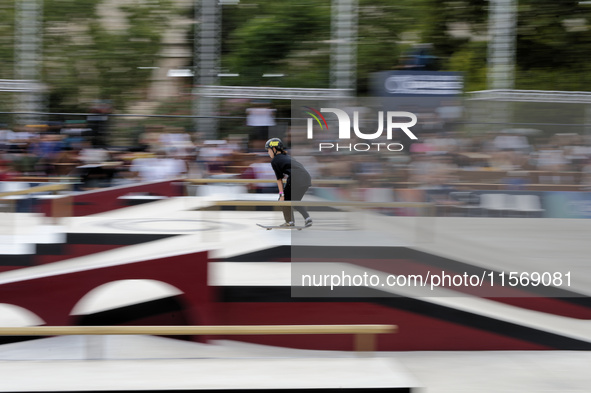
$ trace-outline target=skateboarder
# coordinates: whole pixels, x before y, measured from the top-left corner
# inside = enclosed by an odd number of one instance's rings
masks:
[[[311,185],[311,179],[310,175],[303,165],[288,155],[282,141],[278,138],[272,138],[266,142],[265,147],[271,159],[271,164],[276,176],[279,193],[279,201],[301,201],[305,193]],[[286,222],[280,226],[288,227],[295,225],[293,213],[291,207],[283,207],[283,214]],[[302,215],[305,220],[305,226],[308,227],[312,225],[312,220],[304,206],[296,206],[295,209]],[[282,179],[287,176],[285,187],[284,189]]]

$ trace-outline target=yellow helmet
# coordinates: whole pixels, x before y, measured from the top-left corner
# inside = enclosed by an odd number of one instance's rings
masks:
[[[278,138],[270,138],[265,144],[265,149],[275,148],[282,151],[284,150],[284,146],[282,141]]]

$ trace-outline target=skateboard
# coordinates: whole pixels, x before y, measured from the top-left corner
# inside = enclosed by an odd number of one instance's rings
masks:
[[[275,229],[289,229],[294,230],[292,229],[301,230],[307,227],[303,226],[268,226],[260,224],[257,223],[258,226],[264,228],[268,230]]]

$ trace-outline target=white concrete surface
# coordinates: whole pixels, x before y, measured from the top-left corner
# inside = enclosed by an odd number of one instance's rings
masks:
[[[212,250],[212,256],[221,259],[278,245],[299,244],[362,245],[404,245],[485,268],[509,271],[573,271],[571,290],[591,295],[591,243],[589,239],[591,220],[442,217],[437,218],[391,217],[370,214],[314,213],[315,226],[300,232],[284,231],[266,231],[255,226],[255,222],[268,223],[281,222],[281,212],[251,211],[198,212],[190,210],[207,202],[198,198],[176,198],[94,216],[69,219],[62,222],[68,232],[137,233],[177,233],[183,236],[153,242],[150,246],[131,246],[47,265],[0,273],[0,283],[110,264],[207,249]],[[350,358],[353,354],[318,351],[307,352],[239,343],[220,342],[215,346],[200,347],[196,343],[164,342],[157,338],[129,337],[108,337],[103,352],[111,360],[85,361],[87,343],[76,337],[61,338],[41,344],[42,340],[0,346],[0,392],[7,386],[20,386],[32,390],[46,376],[67,379],[66,374],[94,390],[102,386],[98,376],[111,373],[122,388],[131,388],[131,380],[162,376],[157,369],[174,371],[202,358],[218,356],[221,362],[243,360],[252,374],[278,365],[277,358],[302,360],[302,356],[313,358],[316,366],[310,373],[325,369],[338,369],[336,358]],[[568,351],[492,352],[413,352],[379,353],[378,359],[394,360],[413,376],[427,393],[501,392],[589,392],[591,384],[591,353]],[[430,301],[564,335],[590,341],[591,321],[545,315],[472,297],[435,296]],[[269,285],[289,285],[289,263],[235,263],[221,262],[212,265],[210,282],[218,284]],[[214,384],[225,378],[222,370],[229,366],[239,368],[238,364],[226,363],[219,370],[204,368]],[[359,383],[367,376],[355,374],[343,366],[338,378],[352,376]],[[150,360],[132,360],[138,345],[144,348],[140,355]],[[384,370],[385,364],[378,362],[377,370]],[[71,344],[77,349],[61,352]]]
[[[128,337],[113,336],[102,337],[104,349],[100,359],[83,360],[88,353],[87,343],[80,337],[59,337],[40,340],[35,343],[29,342],[0,346],[0,391],[56,391],[79,390],[233,389],[356,388],[417,387],[420,383],[394,359],[385,357],[353,356],[348,353],[336,353],[331,359],[324,356],[317,357],[306,351],[269,356],[269,351],[256,352],[256,346],[234,352],[231,346],[198,344],[154,337]],[[37,358],[32,362],[29,357]]]
[[[393,355],[408,371],[416,377],[425,388],[424,393],[584,393],[590,392],[591,376],[588,369],[591,362],[591,352],[587,351],[481,351],[472,352],[400,352]]]
[[[149,336],[109,336],[96,343],[103,348],[89,353],[97,355],[89,361],[86,337],[74,336],[42,339],[37,341],[8,344],[0,347],[0,391],[29,391],[53,388],[60,390],[137,389],[149,387],[164,389],[206,387],[262,387],[289,388],[309,386],[339,387],[374,386],[401,384],[416,387],[415,392],[428,393],[549,393],[588,392],[591,385],[591,374],[587,371],[591,360],[591,351],[508,351],[436,352],[381,352],[367,358],[351,352],[331,351],[313,351],[275,347],[223,340],[202,344]]]

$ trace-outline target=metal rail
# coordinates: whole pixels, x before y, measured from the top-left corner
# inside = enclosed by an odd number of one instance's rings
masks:
[[[0,327],[0,336],[53,336],[76,335],[210,335],[214,336],[223,335],[274,335],[297,334],[351,334],[355,335],[354,350],[359,351],[376,351],[375,335],[396,333],[398,329],[397,325],[376,324],[358,325],[351,324],[349,325],[261,325],[183,326],[38,326],[16,327]]]

